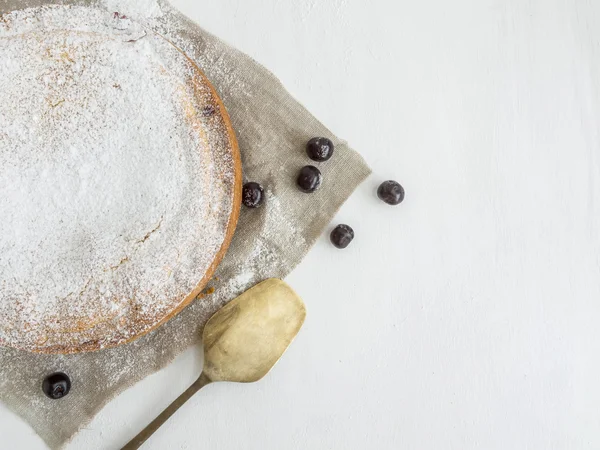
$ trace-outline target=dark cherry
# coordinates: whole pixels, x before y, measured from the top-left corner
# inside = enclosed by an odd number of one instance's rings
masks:
[[[320,171],[316,167],[308,165],[301,169],[297,179],[297,185],[301,191],[307,193],[311,193],[315,191],[320,187],[322,180],[322,176]]]
[[[255,208],[259,207],[262,203],[264,198],[264,191],[261,185],[255,182],[249,182],[244,185],[242,195],[242,201],[244,205],[250,208]]]
[[[334,145],[330,139],[322,137],[317,137],[310,140],[307,144],[306,150],[309,158],[315,161],[321,162],[329,160],[332,156],[334,151]]]
[[[405,195],[405,190],[398,182],[391,180],[382,183],[379,187],[377,193],[378,196],[381,200],[390,205],[397,205],[401,203],[404,199]]]
[[[45,378],[42,384],[42,389],[46,396],[52,399],[59,399],[65,397],[69,392],[71,388],[71,382],[69,378],[66,374],[59,372],[50,375]]]
[[[340,249],[344,249],[351,243],[354,238],[354,233],[353,229],[349,226],[344,224],[341,224],[334,228],[330,235],[330,239],[334,246]]]

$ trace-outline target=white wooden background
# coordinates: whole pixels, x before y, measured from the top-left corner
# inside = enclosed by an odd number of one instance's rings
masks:
[[[202,25],[264,63],[313,113],[365,155],[375,172],[342,209],[336,220],[353,225],[357,236],[350,249],[338,252],[324,237],[288,280],[306,301],[309,313],[305,327],[282,361],[268,377],[256,385],[213,385],[196,397],[147,444],[147,449],[432,449],[600,449],[600,26],[600,3],[594,0],[252,0],[178,0],[174,3]],[[111,403],[68,447],[72,449],[118,449],[195,378],[202,366],[197,348],[186,353],[166,370],[147,379]],[[42,441],[21,421],[0,406],[0,449],[44,449]],[[399,208],[386,207],[373,196],[378,181],[394,177],[405,185],[408,199]]]

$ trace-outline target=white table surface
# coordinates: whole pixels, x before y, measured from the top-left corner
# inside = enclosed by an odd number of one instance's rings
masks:
[[[313,113],[361,152],[372,166],[375,174],[356,192],[334,220],[354,226],[357,238],[345,252],[334,249],[324,235],[300,266],[287,279],[308,304],[308,318],[299,336],[272,374],[255,385],[214,384],[195,397],[145,446],[149,449],[499,449],[600,449],[600,136],[600,3],[587,0],[326,0],[207,0],[178,0],[174,3],[199,23],[268,66]],[[70,444],[69,449],[114,449],[125,443],[195,378],[202,368],[199,349],[191,349],[165,370],[145,380],[116,399]],[[25,423],[0,406],[0,449],[44,449],[44,444]],[[400,207],[387,207],[373,196],[378,182],[394,178],[406,185],[407,199]]]

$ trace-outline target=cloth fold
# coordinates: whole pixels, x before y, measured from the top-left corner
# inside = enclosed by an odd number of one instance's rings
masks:
[[[26,420],[51,448],[60,448],[98,413],[106,403],[132,385],[169,364],[183,350],[198,343],[203,325],[217,309],[256,283],[270,277],[284,278],[303,258],[346,199],[371,172],[362,158],[328,130],[288,93],[274,75],[251,58],[221,41],[184,16],[163,0],[108,0],[90,1],[0,0],[0,13],[48,4],[80,5],[101,8],[126,15],[143,23],[171,41],[197,63],[214,85],[228,110],[240,145],[245,181],[259,181],[267,191],[265,204],[254,210],[243,208],[235,236],[227,254],[205,292],[179,315],[155,331],[127,345],[92,353],[72,355],[37,355],[6,348],[0,349],[0,399],[12,410]],[[336,145],[335,157],[320,166],[324,179],[322,187],[311,195],[300,193],[294,184],[299,168],[310,163],[305,153],[304,144],[314,136],[328,136]],[[48,400],[41,391],[41,380],[52,371],[64,371],[74,380],[71,394],[59,401]]]

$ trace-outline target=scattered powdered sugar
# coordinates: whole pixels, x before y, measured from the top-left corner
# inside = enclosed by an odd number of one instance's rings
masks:
[[[157,17],[162,15],[162,9],[156,0],[136,0],[133,2],[130,0],[101,0],[100,5],[109,11],[116,11],[133,18],[142,21]]]
[[[182,303],[204,277],[224,242],[233,209],[234,164],[230,137],[210,87],[183,54],[157,34],[123,14],[90,8],[57,6],[18,11],[0,17],[0,92],[0,250],[0,344],[38,351],[77,351],[116,345],[153,328]],[[155,2],[147,0],[147,8],[157,7]]]
[[[294,246],[302,246],[306,245],[305,238],[296,227],[297,225],[297,219],[289,217],[289,208],[284,208],[279,198],[273,194],[272,190],[268,189],[266,191],[266,202],[268,202],[269,208],[269,212],[266,217],[266,229],[275,229],[275,227],[284,227],[289,233],[289,240],[293,241]]]
[[[248,78],[252,78],[248,72],[241,77],[238,69],[232,58],[232,49],[228,48],[220,40],[211,39],[205,34],[201,41],[190,39],[190,33],[196,33],[197,25],[190,22],[178,13],[167,1],[159,0],[142,0],[146,2],[145,13],[141,14],[136,2],[129,0],[103,0],[125,11],[130,11],[135,16],[143,20],[157,32],[164,36],[168,36],[172,41],[195,61],[213,83],[221,87],[219,93],[225,104],[241,97],[251,98],[253,94]],[[237,134],[243,130],[236,129]]]
[[[283,271],[287,272],[290,268],[283,266],[283,262],[274,249],[274,242],[281,240],[284,235],[287,240],[286,244],[288,249],[304,248],[307,244],[302,232],[296,228],[296,219],[289,216],[289,208],[282,207],[280,199],[268,188],[265,192],[265,200],[261,208],[262,215],[260,218],[262,229],[253,236],[252,240],[245,249],[245,254],[238,259],[239,262],[232,267],[225,267],[226,271],[231,275],[221,283],[216,283],[217,287],[212,299],[219,306],[253,286],[257,280],[263,280]]]

